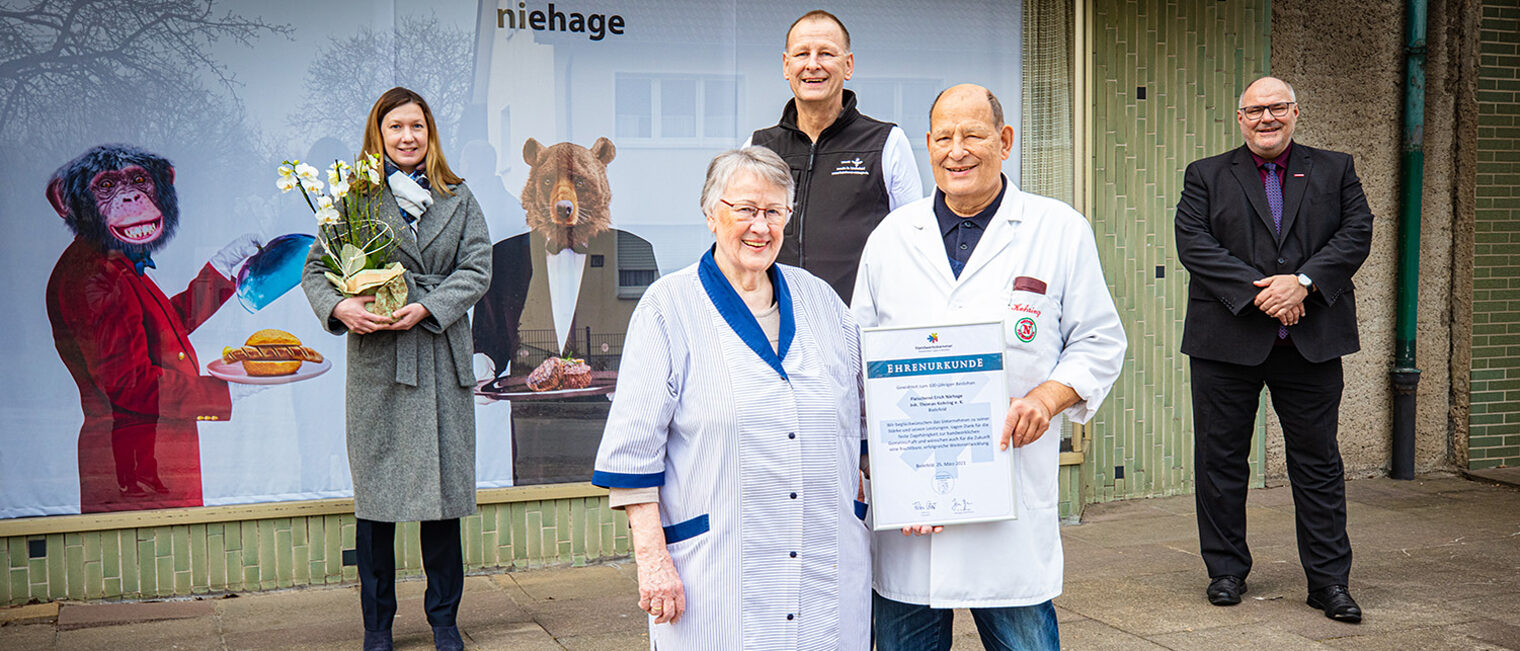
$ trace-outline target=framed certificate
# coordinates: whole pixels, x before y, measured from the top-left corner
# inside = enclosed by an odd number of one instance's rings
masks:
[[[868,328],[862,331],[862,351],[865,369],[865,393],[871,473],[873,528],[879,531],[914,525],[951,525],[1017,518],[1014,468],[1011,451],[998,449],[1009,400],[1003,365],[1004,332],[1001,320],[931,326]]]

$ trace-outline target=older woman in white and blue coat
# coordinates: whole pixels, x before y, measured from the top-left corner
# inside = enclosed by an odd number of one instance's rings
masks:
[[[700,202],[716,244],[697,263],[659,279],[645,292],[630,321],[614,400],[596,461],[593,484],[610,488],[613,506],[628,511],[640,586],[640,606],[649,614],[651,643],[658,649],[868,649],[870,604],[869,537],[859,496],[862,437],[859,331],[850,312],[830,286],[802,269],[776,264],[795,187],[786,163],[769,149],[750,147],[721,154],[710,163]]]

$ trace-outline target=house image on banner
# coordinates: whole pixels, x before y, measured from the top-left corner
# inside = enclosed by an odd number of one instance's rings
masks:
[[[706,166],[715,154],[741,145],[754,130],[775,124],[791,94],[779,67],[786,27],[812,5],[718,5],[694,1],[629,5],[609,2],[503,3],[485,1],[477,14],[474,103],[463,129],[473,129],[497,151],[497,167],[509,189],[521,188],[530,232],[497,241],[494,287],[475,314],[477,350],[492,358],[496,377],[482,386],[481,395],[511,403],[509,418],[496,411],[476,425],[484,431],[510,419],[515,485],[587,480],[605,422],[628,319],[644,288],[661,274],[692,263],[713,243],[697,204]],[[1018,119],[1018,12],[1008,13],[1008,34],[985,28],[987,6],[975,2],[952,8],[896,4],[840,16],[875,42],[853,44],[862,57],[849,88],[856,92],[863,113],[901,124],[923,160],[928,105],[945,83],[942,68],[881,38],[886,33],[929,43],[956,44],[968,78],[998,80],[1013,122]],[[587,186],[606,185],[608,229],[583,252],[556,245],[554,229],[572,227],[560,214],[576,180]],[[566,355],[586,361],[590,378],[585,387],[530,382],[530,374],[551,375],[549,358]],[[553,170],[529,163],[529,147],[577,149],[601,160],[603,173],[566,158]],[[965,29],[976,24],[987,46],[982,56],[964,56]],[[560,184],[562,191],[546,199],[536,196],[542,183]],[[923,29],[945,32],[943,39],[924,39]]]

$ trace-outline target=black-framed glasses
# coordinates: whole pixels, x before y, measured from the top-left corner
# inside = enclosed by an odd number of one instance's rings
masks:
[[[1262,118],[1265,112],[1270,112],[1274,118],[1281,118],[1287,115],[1291,106],[1297,102],[1279,102],[1267,105],[1257,105],[1241,107],[1238,109],[1248,120],[1258,120]]]
[[[746,204],[736,204],[720,198],[720,202],[729,207],[739,220],[751,223],[762,216],[768,224],[778,226],[784,224],[791,211],[790,207],[772,207],[763,209],[757,206]]]

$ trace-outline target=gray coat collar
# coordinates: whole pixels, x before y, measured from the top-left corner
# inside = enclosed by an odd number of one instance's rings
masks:
[[[409,234],[410,230],[402,216],[399,206],[389,188],[385,187],[382,191],[379,215],[384,222],[390,225],[397,238],[397,249],[409,259],[400,260],[404,266],[421,271],[427,269],[422,254],[452,220],[460,217],[458,208],[462,205],[460,192],[445,196],[436,188],[430,191],[434,202],[418,221],[418,235],[414,238]]]

